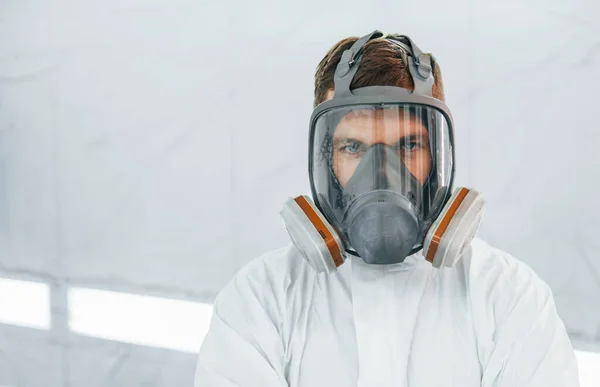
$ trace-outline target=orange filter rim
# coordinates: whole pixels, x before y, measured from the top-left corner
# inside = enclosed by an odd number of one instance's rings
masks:
[[[343,259],[341,253],[341,248],[338,244],[333,235],[325,224],[313,208],[303,196],[300,196],[294,199],[296,202],[307,216],[309,220],[317,230],[323,239],[332,257],[336,267],[343,265]]]
[[[428,251],[427,250],[426,260],[432,263],[439,247],[441,240],[443,236],[447,230],[452,219],[469,192],[469,189],[465,188],[461,188],[455,199],[438,226],[434,232]]]

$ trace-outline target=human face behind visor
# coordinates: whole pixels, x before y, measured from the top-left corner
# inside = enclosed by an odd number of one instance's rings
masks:
[[[355,245],[360,236],[362,249],[370,253],[360,253],[364,260],[366,255],[373,255],[369,259],[376,263],[383,263],[393,259],[396,250],[404,256],[421,248],[425,232],[441,209],[450,185],[452,166],[452,155],[449,126],[443,113],[430,106],[406,103],[344,106],[326,111],[316,119],[311,140],[312,159],[311,174],[316,202],[327,218],[340,232],[350,250],[362,250]],[[385,252],[375,251],[368,246],[388,246]],[[370,223],[363,221],[371,215]],[[385,243],[377,242],[381,238],[385,238]],[[388,256],[384,260],[377,256]]]
[[[374,145],[380,144],[392,150],[398,157],[398,161],[402,162],[423,187],[430,173],[432,165],[429,134],[426,127],[410,108],[400,109],[396,108],[389,109],[368,109],[364,108],[353,110],[345,115],[335,129],[333,137],[333,169],[339,183],[344,187],[355,171],[365,153]],[[385,170],[378,172],[385,174]]]

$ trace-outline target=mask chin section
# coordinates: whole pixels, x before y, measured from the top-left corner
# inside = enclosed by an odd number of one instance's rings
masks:
[[[350,244],[365,262],[371,264],[391,264],[403,262],[410,253],[417,242],[420,232],[420,224],[415,206],[410,200],[392,191],[374,191],[358,197],[349,207],[345,224]]]

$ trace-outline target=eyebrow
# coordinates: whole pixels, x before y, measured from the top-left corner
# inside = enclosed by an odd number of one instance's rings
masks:
[[[406,142],[424,141],[428,142],[429,138],[429,134],[411,134],[409,135],[403,136],[395,143],[400,144]],[[344,136],[342,137],[334,138],[333,144],[335,148],[341,144],[345,144],[353,142],[364,143],[364,141],[351,137]]]

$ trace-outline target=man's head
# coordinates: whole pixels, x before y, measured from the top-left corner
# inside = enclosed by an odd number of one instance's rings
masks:
[[[317,206],[340,234],[348,251],[361,257],[368,263],[387,264],[400,262],[423,246],[425,234],[440,213],[450,195],[454,170],[453,129],[451,113],[444,103],[443,88],[439,66],[431,56],[422,52],[410,37],[398,35],[384,36],[379,30],[359,38],[347,38],[337,43],[319,64],[315,77],[314,110],[310,120],[309,175],[313,197]]]
[[[423,186],[431,170],[432,164],[427,129],[419,119],[412,114],[391,109],[368,110],[364,109],[350,113],[339,122],[333,136],[333,161],[334,171],[342,187],[349,180],[366,150],[373,144],[384,144],[396,151],[411,173]],[[414,83],[408,65],[407,52],[385,38],[395,38],[396,34],[368,41],[363,49],[361,62],[350,86],[351,90],[368,86],[396,86],[413,91]],[[344,51],[350,48],[359,38],[351,37],[342,40],[332,47],[319,64],[315,76],[314,106],[333,98],[334,94],[334,73]],[[443,84],[439,67],[432,58],[432,69],[435,80],[432,90],[432,96],[444,102]]]

